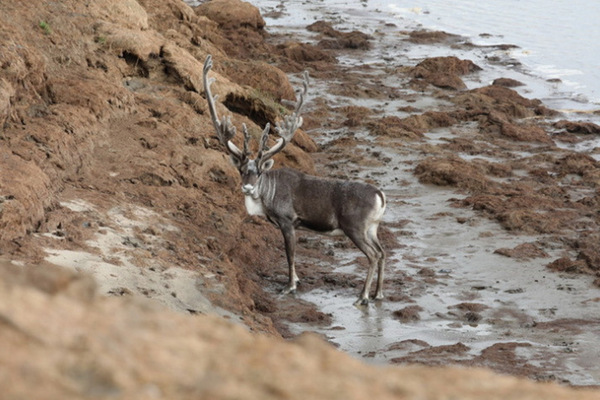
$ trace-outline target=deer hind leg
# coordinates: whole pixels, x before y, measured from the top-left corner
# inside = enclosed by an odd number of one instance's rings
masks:
[[[375,247],[377,254],[377,260],[378,276],[376,289],[375,300],[381,300],[384,298],[383,289],[384,273],[386,257],[385,259],[385,253],[377,235],[378,225],[379,224],[375,224],[368,230],[368,234]]]
[[[284,294],[295,293],[299,279],[296,273],[295,268],[295,253],[296,239],[295,230],[292,225],[281,225],[281,231],[283,235],[285,244],[286,254],[289,270],[289,279],[288,286],[281,292]]]
[[[377,288],[375,291],[375,300],[383,300],[383,278],[385,266],[385,250],[384,252],[380,242],[376,235],[374,242],[378,252],[377,265]]]
[[[370,289],[376,267],[379,267],[378,275],[379,273],[378,280],[376,298],[382,298],[383,296],[382,288],[384,255],[376,235],[374,236],[368,232],[371,230],[366,230],[358,234],[351,232],[347,233],[348,236],[355,244],[366,256],[369,262],[369,267],[363,289],[358,299],[354,304],[357,305],[367,305],[369,301],[369,297]]]

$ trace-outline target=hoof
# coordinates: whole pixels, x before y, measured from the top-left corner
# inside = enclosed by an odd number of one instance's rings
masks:
[[[292,294],[296,294],[296,288],[288,288],[290,287],[283,289],[280,292],[280,294],[285,295]]]
[[[369,304],[369,300],[366,298],[359,298],[355,303],[354,301],[354,306],[359,307],[367,307]]]

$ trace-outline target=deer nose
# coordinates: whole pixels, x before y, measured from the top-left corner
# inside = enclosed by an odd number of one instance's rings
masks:
[[[242,191],[245,195],[249,195],[253,194],[254,189],[254,185],[248,184],[246,184],[242,186]]]

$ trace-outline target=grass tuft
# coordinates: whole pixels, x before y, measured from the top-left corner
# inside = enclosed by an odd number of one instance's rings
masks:
[[[53,32],[52,31],[49,25],[46,21],[40,21],[38,25],[41,28],[45,35],[49,35]]]

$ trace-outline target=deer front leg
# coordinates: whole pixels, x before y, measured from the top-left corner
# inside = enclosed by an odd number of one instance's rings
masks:
[[[296,238],[294,226],[290,224],[285,225],[281,225],[281,231],[283,235],[285,244],[286,254],[289,270],[289,280],[287,288],[282,291],[283,294],[295,293],[296,289],[296,285],[299,280],[295,270],[295,252]]]

